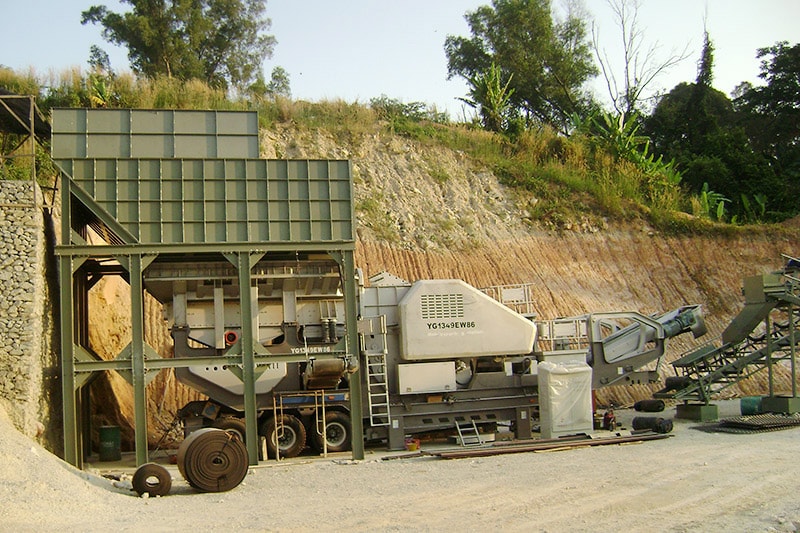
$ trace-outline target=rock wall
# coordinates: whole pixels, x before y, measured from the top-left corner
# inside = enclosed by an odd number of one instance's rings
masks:
[[[53,235],[51,218],[42,209],[42,193],[32,181],[0,181],[0,333],[0,398],[16,427],[27,436],[35,438],[52,450],[57,451],[60,445],[60,402],[58,358],[54,322],[54,308],[51,297],[54,285],[52,247],[47,244]]]

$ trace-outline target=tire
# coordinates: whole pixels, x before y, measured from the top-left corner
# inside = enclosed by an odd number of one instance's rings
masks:
[[[328,411],[325,418],[327,445],[327,452],[341,452],[350,450],[352,435],[351,420],[348,414],[338,411]],[[322,452],[324,449],[322,436],[316,431],[316,424],[312,422],[312,427],[310,431],[311,439],[311,443],[315,450]]]
[[[217,419],[212,423],[211,427],[235,433],[243,443],[246,443],[245,437],[246,433],[246,424],[244,420],[229,416],[225,416]]]
[[[278,424],[278,429],[282,429],[282,433],[276,440],[276,425],[274,417],[269,419],[262,425],[261,434],[266,437],[267,450],[269,456],[274,458],[276,455],[276,442],[279,447],[280,457],[285,458],[295,457],[300,454],[305,447],[306,443],[306,431],[304,426],[298,418],[292,415],[283,415],[279,418],[283,424]]]
[[[160,465],[153,463],[147,463],[140,466],[135,472],[132,481],[133,489],[141,496],[145,493],[152,497],[157,496],[165,496],[170,492],[172,479],[167,469]]]

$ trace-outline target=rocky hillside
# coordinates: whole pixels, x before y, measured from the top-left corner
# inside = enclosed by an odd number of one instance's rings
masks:
[[[781,266],[781,253],[800,255],[800,223],[796,220],[778,227],[714,235],[682,236],[661,234],[643,222],[569,221],[558,227],[537,226],[528,219],[528,209],[537,199],[519,197],[502,186],[491,172],[478,166],[465,154],[436,148],[376,130],[342,139],[321,131],[297,131],[287,126],[262,133],[262,156],[268,158],[350,158],[356,185],[358,228],[357,263],[368,276],[386,270],[408,280],[427,278],[460,278],[477,287],[531,282],[538,315],[546,319],[595,311],[637,310],[646,313],[664,311],[686,304],[704,304],[710,337],[718,335],[742,306],[740,289],[743,276],[771,271]],[[112,357],[128,343],[130,332],[117,331],[117,301],[126,298],[124,290],[109,283],[93,292],[98,311],[92,320],[99,335],[91,340],[96,351]],[[196,394],[177,384],[171,374],[163,371],[148,389],[151,440],[157,440],[177,409]],[[129,385],[114,374],[93,387],[107,407],[98,415],[97,424],[114,423],[130,429],[133,410]],[[167,356],[171,345],[156,302],[148,302],[148,341]],[[624,405],[652,394],[648,387],[617,387],[602,391],[598,400]],[[759,394],[766,391],[765,376],[758,376],[730,390],[730,394]],[[692,345],[691,339],[680,339],[670,345],[672,359]],[[789,390],[788,373],[782,373],[777,386]]]

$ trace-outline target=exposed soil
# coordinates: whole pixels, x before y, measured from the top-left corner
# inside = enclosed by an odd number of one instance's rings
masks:
[[[741,291],[743,277],[768,272],[782,267],[781,254],[800,255],[800,231],[794,232],[798,218],[778,228],[738,232],[733,236],[674,236],[662,234],[642,222],[592,224],[577,220],[552,229],[532,225],[515,194],[500,185],[494,175],[477,166],[462,153],[431,148],[404,138],[376,132],[339,139],[320,131],[311,133],[282,128],[262,133],[263,157],[310,158],[350,158],[354,176],[359,236],[355,263],[369,276],[386,270],[405,279],[460,278],[479,288],[504,284],[531,283],[536,312],[543,319],[605,311],[638,311],[646,314],[667,311],[686,304],[703,304],[710,333],[697,342],[685,335],[671,343],[667,361],[671,361],[696,344],[718,336],[743,306]],[[130,332],[124,327],[129,301],[127,283],[111,279],[102,281],[91,293],[91,346],[104,358],[114,358],[130,341]],[[199,394],[177,383],[171,371],[161,371],[147,388],[150,444],[157,443],[178,409]],[[133,442],[133,405],[130,385],[117,373],[110,373],[91,386],[97,404],[104,406],[96,416],[95,427],[109,423],[123,427],[123,443]],[[165,357],[171,354],[171,341],[157,301],[146,300],[146,341]],[[650,396],[657,386],[603,388],[597,398],[603,404],[627,405]],[[726,390],[726,397],[761,394],[767,390],[765,373]],[[779,368],[776,386],[781,393],[791,390],[789,373]],[[672,367],[663,364],[663,375],[669,375]]]

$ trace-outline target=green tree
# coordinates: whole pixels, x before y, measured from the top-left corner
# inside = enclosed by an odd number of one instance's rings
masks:
[[[127,47],[132,69],[137,73],[149,77],[164,75],[181,79],[200,79],[215,87],[233,86],[242,88],[257,78],[261,71],[261,63],[271,55],[275,42],[275,37],[262,33],[269,29],[271,22],[265,15],[265,3],[261,0],[121,0],[132,6],[132,11],[123,13],[112,12],[104,5],[95,5],[82,13],[81,24],[93,23],[103,26],[103,37],[111,43]]]
[[[762,59],[760,78],[767,83],[763,86],[741,85],[738,89],[739,95],[734,102],[736,109],[743,114],[743,122],[747,131],[755,146],[769,156],[784,170],[800,166],[800,44],[791,46],[786,42],[779,42],[773,46],[759,49],[756,56]]]
[[[584,113],[592,99],[584,89],[585,82],[598,73],[592,59],[591,48],[587,40],[586,23],[574,12],[569,13],[563,22],[554,22],[550,0],[493,0],[491,6],[483,6],[465,15],[472,34],[471,38],[450,35],[446,38],[445,51],[448,61],[448,78],[459,76],[467,80],[477,80],[488,75],[493,64],[501,68],[501,79],[508,81],[509,105],[533,121],[551,125],[563,131],[569,127],[571,115],[576,112]]]
[[[769,203],[778,205],[778,197],[766,191],[775,191],[775,175],[767,160],[754,149],[743,129],[739,126],[737,116],[729,98],[711,86],[713,78],[713,46],[707,33],[694,84],[681,83],[660,100],[652,115],[645,121],[645,132],[653,143],[653,151],[667,160],[674,160],[682,175],[682,182],[693,194],[731,199],[727,209],[741,221],[749,217],[754,211],[748,208],[750,201],[758,195]]]
[[[267,92],[274,96],[283,96],[289,98],[291,97],[291,91],[289,74],[283,67],[277,66],[271,71],[271,78],[269,83],[267,86]]]

